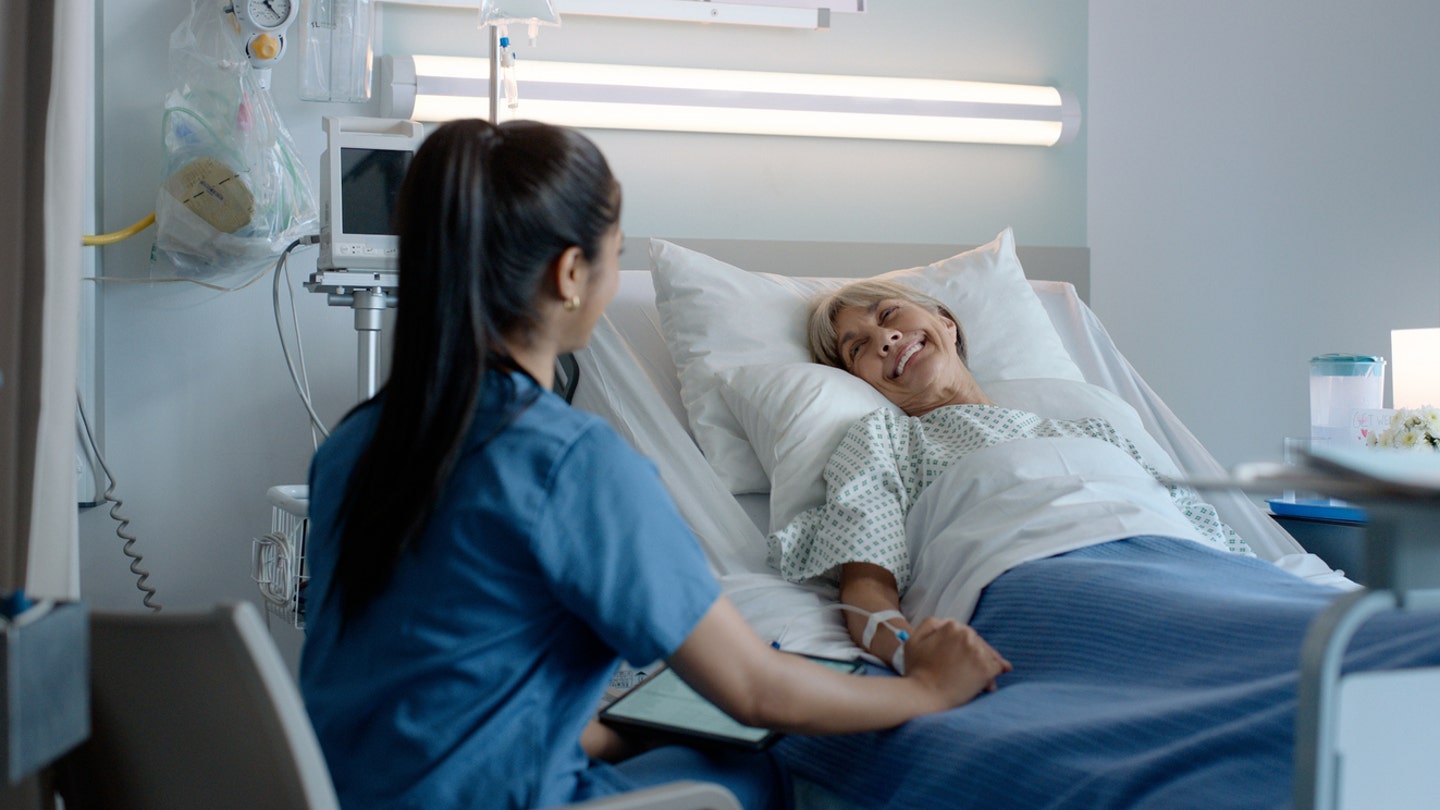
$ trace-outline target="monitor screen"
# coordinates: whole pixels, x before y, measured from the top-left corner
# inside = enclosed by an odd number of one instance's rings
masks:
[[[363,148],[341,147],[341,162],[342,228],[346,234],[395,234],[392,221],[398,192],[413,153],[409,151]]]

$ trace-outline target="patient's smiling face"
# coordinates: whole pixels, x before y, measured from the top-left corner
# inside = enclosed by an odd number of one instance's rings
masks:
[[[869,307],[845,307],[835,314],[834,323],[840,355],[847,371],[869,383],[911,416],[919,416],[946,404],[989,404],[959,355],[956,346],[958,328],[954,321],[917,303],[897,298],[886,298]]]

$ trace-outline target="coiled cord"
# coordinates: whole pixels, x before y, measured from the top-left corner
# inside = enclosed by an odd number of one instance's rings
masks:
[[[147,584],[149,571],[141,567],[143,556],[133,548],[139,537],[128,531],[129,520],[119,513],[124,501],[114,496],[116,481],[101,453],[92,431],[82,397],[77,389],[77,409],[89,444],[100,467],[106,477],[108,484],[101,497],[112,504],[108,515],[117,522],[116,535],[125,541],[122,549],[123,554],[130,559],[129,570],[137,577],[136,588],[146,595],[141,599],[145,606],[153,611],[159,612],[163,608],[156,600],[157,590]]]

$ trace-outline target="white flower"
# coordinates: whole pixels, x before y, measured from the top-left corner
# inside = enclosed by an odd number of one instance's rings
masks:
[[[1373,432],[1366,438],[1369,446],[1389,447],[1408,450],[1434,450],[1440,446],[1440,408],[1427,407],[1422,409],[1400,409],[1393,414],[1388,426],[1377,434]]]
[[[1440,409],[1432,406],[1428,406],[1420,410],[1420,415],[1427,432],[1433,439],[1440,436]]]

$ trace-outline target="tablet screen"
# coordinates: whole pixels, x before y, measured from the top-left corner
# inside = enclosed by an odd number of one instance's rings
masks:
[[[779,732],[744,725],[734,720],[684,683],[675,671],[667,667],[655,673],[617,699],[600,713],[600,720],[618,728],[644,731],[674,736],[691,743],[724,743],[754,749],[763,749],[782,736]],[[816,662],[842,672],[853,673],[862,667],[861,661],[843,661],[807,656]]]

